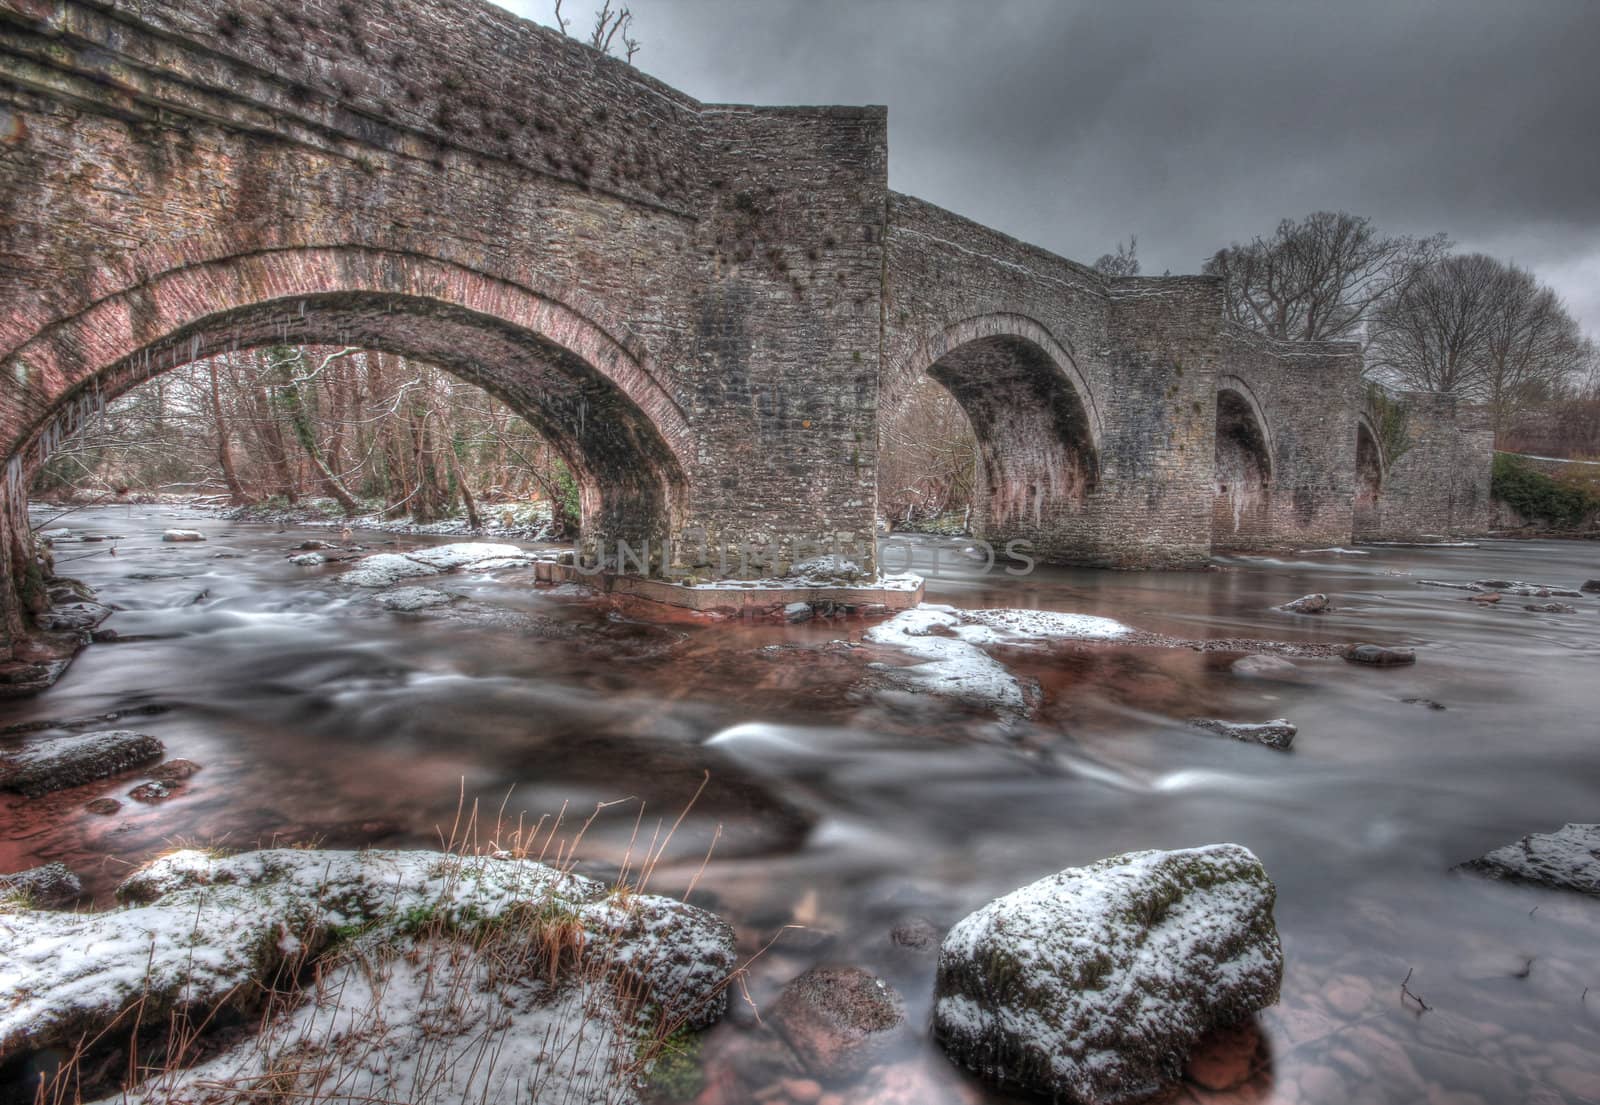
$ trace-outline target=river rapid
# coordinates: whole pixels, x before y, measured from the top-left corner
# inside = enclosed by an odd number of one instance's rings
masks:
[[[925,567],[937,547],[944,570],[927,584],[928,602],[1094,613],[1173,638],[1248,638],[1415,647],[1415,667],[1373,670],[1336,659],[1297,659],[1290,678],[1246,678],[1229,670],[1236,653],[1096,644],[1009,660],[1040,702],[1031,719],[1006,719],[903,690],[870,663],[910,664],[890,650],[853,648],[872,622],[716,619],[561,587],[535,588],[529,569],[457,573],[420,581],[461,597],[447,608],[397,615],[337,579],[348,563],[298,568],[287,560],[303,540],[338,540],[329,530],[235,523],[163,506],[89,508],[47,523],[73,532],[56,546],[57,570],[97,588],[121,640],[88,647],[57,687],[33,700],[0,704],[0,727],[119,712],[115,727],[147,730],[203,769],[160,805],[128,800],[136,774],[35,799],[0,794],[0,870],[64,860],[101,905],[131,866],[178,844],[430,847],[470,834],[481,844],[547,838],[551,857],[585,825],[578,869],[605,877],[638,859],[679,820],[649,886],[722,912],[756,960],[731,1016],[706,1043],[711,1079],[760,1043],[758,1011],[787,979],[816,962],[856,963],[887,978],[904,994],[914,1025],[927,1025],[934,962],[891,942],[891,928],[920,917],[941,930],[971,910],[1044,874],[1130,850],[1234,841],[1255,850],[1276,883],[1286,966],[1282,1003],[1262,1015],[1261,1070],[1244,1090],[1198,1100],[1370,1102],[1600,1102],[1600,902],[1451,872],[1453,866],[1526,834],[1600,819],[1600,595],[1568,600],[1575,613],[1528,612],[1518,597],[1488,607],[1419,580],[1519,579],[1570,587],[1600,575],[1600,547],[1576,542],[1485,542],[1479,548],[1380,549],[1221,559],[1215,571],[1125,573],[1039,568],[1025,577],[981,573],[956,542],[912,538],[907,548]],[[844,1091],[843,1101],[929,1104],[1010,1101],[958,1075],[923,1032],[908,1040],[901,1062]],[[1300,728],[1292,753],[1216,738],[1183,723],[1194,715],[1250,722],[1285,717]],[[1329,593],[1337,609],[1321,617],[1286,615],[1275,606],[1315,590]],[[361,531],[350,540],[376,553],[447,541]],[[204,543],[162,543],[173,525],[204,531]],[[111,816],[84,809],[101,796],[123,802]]]

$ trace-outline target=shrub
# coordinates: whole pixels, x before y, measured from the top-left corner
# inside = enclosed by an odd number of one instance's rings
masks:
[[[1600,511],[1600,493],[1570,478],[1557,478],[1544,472],[1523,458],[1508,453],[1495,453],[1491,485],[1493,494],[1526,518],[1541,520],[1556,528],[1579,528],[1592,515]]]

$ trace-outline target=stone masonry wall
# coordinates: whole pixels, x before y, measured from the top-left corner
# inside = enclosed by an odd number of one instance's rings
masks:
[[[116,5],[0,0],[0,190],[5,206],[0,252],[18,262],[0,268],[0,353],[17,385],[0,392],[0,443],[34,466],[70,401],[101,402],[182,361],[261,341],[354,342],[437,362],[508,400],[567,454],[582,484],[586,530],[601,540],[699,534],[714,548],[759,539],[811,545],[871,533],[886,129],[882,109],[708,108],[572,41],[474,0],[301,0],[218,5],[202,0]]]
[[[1220,549],[1347,544],[1351,540],[1355,479],[1356,425],[1362,399],[1360,351],[1353,343],[1274,342],[1234,325],[1225,326],[1219,390],[1244,396],[1259,420],[1269,453],[1270,476],[1262,502],[1242,498],[1237,481],[1216,494],[1214,545]],[[1225,472],[1218,472],[1218,488],[1227,482]]]
[[[1013,538],[1030,541],[1043,559],[1120,567],[1193,564],[1208,556],[1212,431],[1209,419],[1220,296],[1208,278],[1109,280],[1086,268],[910,197],[890,194],[882,401],[887,412],[907,395],[918,376],[930,372],[952,389],[986,437],[984,485],[993,490],[976,512],[986,538],[998,546]]]
[[[1493,505],[1490,489],[1494,433],[1485,420],[1458,409],[1454,396],[1410,391],[1399,396],[1405,412],[1406,449],[1397,456],[1385,457],[1385,468],[1374,509],[1362,512],[1370,527],[1354,534],[1358,540],[1413,540],[1421,537],[1478,535],[1491,528]]]

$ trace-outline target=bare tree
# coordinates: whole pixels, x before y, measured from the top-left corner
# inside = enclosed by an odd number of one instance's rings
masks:
[[[1452,393],[1490,406],[1497,430],[1503,430],[1511,418],[1529,404],[1552,398],[1573,386],[1586,365],[1587,346],[1577,324],[1555,293],[1524,270],[1481,253],[1448,257],[1415,271],[1374,313],[1371,367],[1389,379],[1412,389]]]
[[[620,45],[624,59],[631,64],[640,48],[640,42],[632,36],[633,17],[630,9],[625,6],[613,9],[612,0],[604,0],[602,7],[596,11],[594,23],[587,41],[590,46],[609,56]],[[562,0],[554,0],[554,17],[558,28],[564,35],[569,33],[570,20],[562,14]]]
[[[1284,219],[1270,238],[1258,237],[1246,244],[1236,243],[1219,251],[1202,267],[1205,273],[1223,278],[1228,314],[1238,322],[1275,338],[1295,340],[1335,340],[1360,336],[1374,309],[1418,268],[1442,256],[1450,245],[1443,234],[1427,238],[1382,235],[1369,219],[1344,212],[1319,211],[1298,221]]]
[[[1118,241],[1115,253],[1104,254],[1094,262],[1093,268],[1107,276],[1136,276],[1140,274],[1141,268],[1137,255],[1137,236],[1131,236],[1126,245]]]
[[[1558,396],[1586,368],[1586,345],[1578,324],[1553,289],[1539,283],[1531,273],[1512,264],[1503,271],[1491,307],[1485,344],[1482,397],[1491,407],[1496,431],[1504,430],[1511,418],[1532,404]]]

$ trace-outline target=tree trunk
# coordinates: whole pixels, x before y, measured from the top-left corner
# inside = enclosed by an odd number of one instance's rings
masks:
[[[317,481],[328,495],[337,501],[347,516],[354,516],[359,513],[359,503],[342,485],[320,455],[310,413],[306,409],[300,389],[294,377],[295,359],[281,356],[274,365],[275,387],[278,408],[286,415]]]
[[[217,454],[232,506],[244,506],[250,501],[238,477],[230,443],[230,430],[222,406],[217,368],[214,360],[207,362],[210,390],[211,407],[217,440]]]

